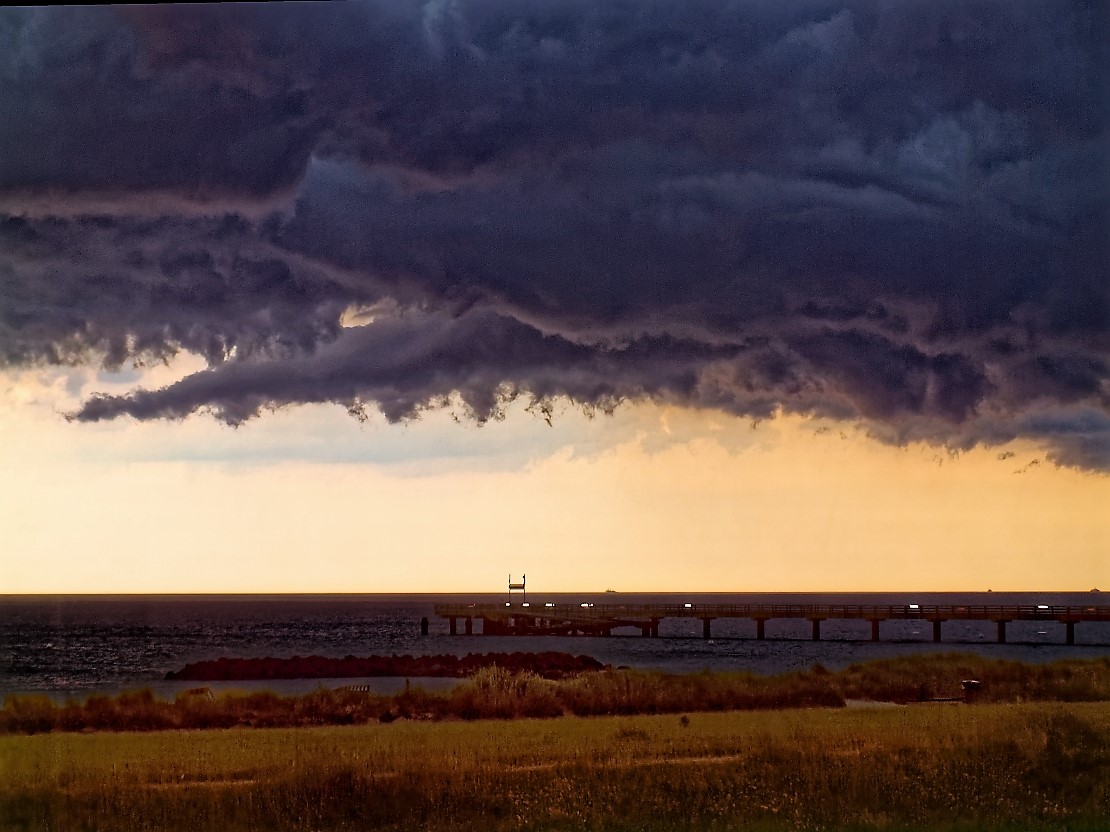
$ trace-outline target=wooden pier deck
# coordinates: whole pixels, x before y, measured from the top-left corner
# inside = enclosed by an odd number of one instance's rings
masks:
[[[510,604],[437,604],[436,615],[448,619],[450,634],[458,634],[458,622],[462,619],[465,635],[474,635],[474,620],[481,622],[481,634],[512,635],[610,635],[618,628],[638,628],[644,637],[658,637],[660,622],[667,618],[694,618],[703,621],[702,636],[707,639],[712,637],[711,621],[727,618],[755,620],[757,639],[765,639],[765,622],[774,619],[799,619],[811,621],[812,640],[821,640],[821,622],[831,619],[866,620],[871,623],[871,641],[879,641],[881,622],[891,620],[921,620],[931,622],[933,642],[942,641],[942,623],[954,620],[990,621],[996,624],[997,642],[1006,643],[1006,624],[1015,621],[1059,622],[1065,625],[1065,642],[1070,645],[1075,643],[1075,625],[1084,622],[1110,622],[1110,605],[1055,606],[1043,605],[988,605],[716,604],[564,604],[534,602]]]

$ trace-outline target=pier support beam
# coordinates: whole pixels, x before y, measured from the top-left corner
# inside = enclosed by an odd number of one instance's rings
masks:
[[[687,635],[697,635],[692,620],[701,619],[703,639],[714,638],[713,625],[717,619],[739,619],[755,621],[755,640],[766,640],[766,623],[778,617],[797,622],[789,628],[796,636],[802,636],[801,622],[810,621],[812,640],[821,641],[821,623],[827,620],[869,621],[871,642],[880,642],[882,623],[891,620],[913,619],[915,635],[926,621],[931,624],[931,640],[935,643],[943,642],[943,624],[952,621],[976,621],[981,629],[991,622],[995,623],[998,644],[1007,644],[1007,625],[1013,621],[1063,624],[1064,640],[1068,646],[1076,645],[1075,626],[1085,621],[1110,621],[1110,605],[1059,606],[991,605],[941,605],[885,607],[871,605],[789,604],[694,604],[680,606],[668,604],[631,605],[619,604],[574,609],[565,604],[509,607],[502,603],[455,603],[435,605],[435,616],[446,621],[451,637],[463,633],[469,635],[572,635],[609,636],[615,628],[639,629],[643,637],[659,638],[661,622],[669,617],[687,619]],[[419,621],[421,635],[430,636],[430,615],[422,619],[418,613],[414,622]],[[861,625],[854,625],[857,638],[867,638]],[[929,639],[929,634],[914,637]]]
[[[429,620],[426,616],[421,618],[420,627],[422,637],[423,636],[428,636],[429,632]]]

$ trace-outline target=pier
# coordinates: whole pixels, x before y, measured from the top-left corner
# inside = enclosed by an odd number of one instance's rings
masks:
[[[774,619],[799,619],[811,622],[811,639],[821,640],[821,623],[828,620],[866,620],[871,624],[870,639],[879,642],[881,622],[893,620],[919,620],[931,623],[933,642],[942,641],[942,625],[948,621],[987,621],[995,623],[997,643],[1006,643],[1008,624],[1015,621],[1057,622],[1065,625],[1065,644],[1074,645],[1076,624],[1084,622],[1110,622],[1110,605],[1063,606],[1033,605],[916,605],[732,604],[567,604],[525,603],[436,604],[436,615],[449,621],[449,633],[457,635],[461,621],[466,635],[493,635],[612,636],[615,629],[634,628],[644,637],[658,637],[660,622],[668,618],[690,618],[702,620],[702,638],[712,638],[712,622],[718,619],[750,619],[756,623],[756,639],[765,640],[765,622]],[[475,631],[475,621],[481,624],[480,634]]]

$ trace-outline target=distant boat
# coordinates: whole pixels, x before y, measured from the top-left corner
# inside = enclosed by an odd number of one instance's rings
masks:
[[[617,594],[617,591],[613,589],[609,588],[608,588],[604,591],[606,595],[607,594]]]
[[[1091,593],[1098,594],[1100,593],[1100,590],[1097,588],[1092,588],[1090,591]]]

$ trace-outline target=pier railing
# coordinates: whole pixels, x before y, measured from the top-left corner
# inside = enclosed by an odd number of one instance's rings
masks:
[[[508,614],[550,618],[561,617],[580,619],[643,619],[677,617],[696,618],[771,618],[887,620],[891,619],[1002,620],[1110,621],[1110,606],[1096,605],[931,605],[773,604],[549,604],[533,602],[529,604],[436,604],[436,614],[442,617],[489,616],[502,617]]]
[[[1015,621],[1054,621],[1064,624],[1066,644],[1075,644],[1075,624],[1082,622],[1110,622],[1110,605],[1006,605],[913,604],[891,605],[844,604],[710,604],[686,603],[654,604],[596,604],[589,602],[575,604],[542,602],[436,604],[436,615],[449,619],[449,632],[457,634],[457,620],[463,619],[466,635],[473,635],[475,618],[482,622],[482,634],[555,635],[611,635],[614,628],[638,627],[644,636],[659,637],[659,622],[666,618],[697,618],[703,622],[702,634],[705,639],[711,638],[711,621],[720,618],[742,618],[756,621],[756,639],[765,639],[765,623],[772,619],[805,619],[812,623],[812,639],[820,640],[822,622],[831,619],[868,620],[871,625],[871,640],[879,641],[881,622],[889,620],[926,620],[932,623],[932,641],[941,642],[941,624],[951,620],[993,621],[997,627],[997,641],[1006,642],[1006,625]]]

